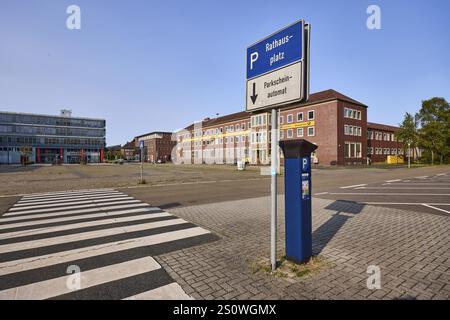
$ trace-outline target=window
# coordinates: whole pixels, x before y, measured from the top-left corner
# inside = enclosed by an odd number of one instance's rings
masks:
[[[292,123],[293,121],[293,115],[292,114],[288,114],[287,117],[287,123]]]
[[[315,118],[315,114],[314,110],[310,110],[312,111],[308,111],[308,120],[313,120]]]
[[[283,139],[284,137],[284,130],[280,130],[280,136],[279,134],[280,139]]]
[[[361,111],[356,110],[348,108],[344,108],[344,117],[346,118],[350,118],[354,119],[361,120],[362,115]]]
[[[297,137],[303,137],[303,128],[297,128]]]
[[[361,143],[349,142],[345,142],[344,155],[344,157],[349,158],[360,158],[362,157],[361,148]]]
[[[310,136],[314,136],[315,134],[315,128],[313,127],[308,127],[307,132],[309,137]]]
[[[288,129],[287,132],[287,138],[292,138],[293,136],[293,130],[292,129]]]
[[[298,114],[297,112],[297,122],[302,122],[303,120],[303,112],[299,112]]]
[[[280,124],[283,124],[283,116],[280,116]]]
[[[240,130],[240,127],[237,123],[235,126],[235,130],[238,131]]]

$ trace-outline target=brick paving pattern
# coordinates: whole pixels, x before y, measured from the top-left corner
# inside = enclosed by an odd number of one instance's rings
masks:
[[[251,263],[269,256],[269,198],[265,197],[171,209],[170,212],[216,233],[221,239],[215,242],[162,255],[155,257],[190,296],[199,299],[450,299],[450,217],[361,205],[355,203],[314,198],[313,203],[313,251],[326,259],[330,265],[317,272],[297,279],[276,277],[262,272],[253,273]],[[366,283],[368,277],[367,268],[370,264],[381,267],[381,290],[368,290]],[[279,225],[278,258],[284,254],[284,239],[283,198],[279,197]]]

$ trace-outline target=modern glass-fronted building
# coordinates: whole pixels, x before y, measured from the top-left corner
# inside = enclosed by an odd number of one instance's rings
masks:
[[[16,164],[25,162],[32,163],[79,163],[83,161],[88,163],[97,162],[102,162],[104,153],[106,128],[106,121],[102,119],[80,118],[72,117],[70,111],[62,110],[60,116],[4,112],[0,112],[0,164]]]

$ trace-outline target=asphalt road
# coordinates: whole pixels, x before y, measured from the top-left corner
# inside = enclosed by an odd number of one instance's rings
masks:
[[[368,184],[364,183],[355,185],[344,186],[320,193],[319,197],[336,200],[342,200],[351,201],[363,204],[373,205],[434,214],[450,216],[450,171],[426,175],[386,180],[382,182]]]
[[[255,174],[243,175],[241,179],[233,173],[233,179],[228,179],[223,175],[217,175],[217,178],[191,182],[163,181],[153,185],[133,186],[116,188],[136,198],[156,206],[168,208],[226,201],[266,196],[270,194],[270,178],[266,176],[260,176]],[[450,166],[435,166],[437,167],[379,169],[375,168],[314,169],[312,176],[312,191],[314,196],[342,200],[368,202],[372,199],[373,195],[364,195],[361,189],[352,188],[340,189],[344,187],[366,184],[374,187],[379,186],[387,181],[399,179],[405,180],[421,176],[434,176],[438,174],[447,173],[447,179],[450,175]],[[450,192],[430,192],[426,195],[418,196],[410,196],[422,203],[449,203],[448,196],[444,195],[439,198],[431,193],[449,194]],[[5,196],[0,195],[0,216],[20,198],[13,195]],[[404,209],[430,213],[439,210],[430,210],[424,206],[406,206],[399,206]],[[406,195],[391,195],[388,202],[401,202]],[[278,190],[280,194],[284,193],[283,177],[279,177],[278,182]],[[354,193],[359,192],[360,196],[345,193]],[[108,184],[103,187],[110,187]],[[391,206],[389,203],[384,206]],[[216,175],[214,171],[210,173]],[[431,196],[434,200],[430,201]]]

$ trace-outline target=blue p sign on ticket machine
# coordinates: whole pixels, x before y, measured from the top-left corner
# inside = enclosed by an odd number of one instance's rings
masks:
[[[311,153],[317,149],[317,146],[303,139],[294,140],[280,141],[279,144],[283,151],[285,161],[284,165],[285,169],[285,221],[286,243],[286,259],[299,263],[307,262],[312,257],[312,217],[311,194]]]

